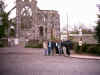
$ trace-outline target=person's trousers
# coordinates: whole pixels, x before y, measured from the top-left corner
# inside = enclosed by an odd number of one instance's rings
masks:
[[[51,49],[52,48],[48,47],[48,55],[52,54],[51,53]]]
[[[63,47],[63,52],[66,57],[66,53],[68,53],[66,51],[66,47]]]
[[[66,47],[66,52],[69,56],[70,55],[70,51],[68,47]]]
[[[56,49],[54,47],[52,50],[52,55],[56,55]]]
[[[46,49],[45,48],[44,55],[48,55],[48,50]]]
[[[59,53],[60,55],[63,54],[63,50],[61,49],[59,49]]]

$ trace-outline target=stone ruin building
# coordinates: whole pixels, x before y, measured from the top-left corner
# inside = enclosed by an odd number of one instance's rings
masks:
[[[52,39],[52,37],[53,35],[53,38],[60,39],[60,17],[57,11],[53,10],[40,10],[37,6],[37,1],[35,0],[16,0],[16,19],[17,25],[16,29],[17,37],[21,38],[20,39],[20,42],[22,42],[26,40],[26,39],[29,40],[37,40],[39,41],[44,40],[48,40]]]

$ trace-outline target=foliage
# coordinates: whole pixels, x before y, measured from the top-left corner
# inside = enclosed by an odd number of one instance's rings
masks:
[[[74,47],[73,47],[76,53],[79,53],[80,52],[80,48],[78,44],[79,43],[74,42],[74,46],[73,44]]]
[[[72,34],[79,34],[79,31],[77,30],[70,32]]]
[[[30,40],[25,46],[25,48],[43,48],[43,47],[42,43],[38,42],[39,41]]]
[[[83,52],[87,52],[88,46],[85,42],[82,46],[81,51]]]
[[[95,29],[95,35],[96,33],[95,37],[97,40],[99,44],[100,42],[100,15],[98,15],[99,20],[97,21],[97,25]]]
[[[82,29],[82,33],[85,34],[93,34],[94,32],[89,29]]]
[[[94,32],[90,29],[86,29],[88,28],[84,29],[82,27],[82,34],[93,34]],[[78,29],[74,31],[69,32],[72,34],[79,34],[79,30]]]
[[[3,38],[1,39],[0,40],[0,47],[3,47],[8,46],[8,39],[7,38]]]
[[[96,44],[98,45],[92,45],[88,47],[87,53],[92,53],[93,54],[100,55],[100,44]]]
[[[9,36],[8,35],[8,34],[9,22],[10,24],[8,17],[11,12],[15,7],[10,10],[9,12],[5,12],[3,7],[5,7],[4,1],[3,0],[1,5],[0,6],[1,6],[0,9],[2,9],[0,13],[0,16],[2,19],[0,22],[3,22],[1,24],[3,25],[0,25],[0,38],[5,37]]]
[[[5,12],[4,12],[0,14],[0,18],[1,16],[2,18],[1,22],[2,20],[2,25],[0,27],[0,38],[8,36],[7,35],[6,31],[7,33],[9,23],[8,18],[8,14]]]
[[[99,44],[100,42],[100,20],[98,20],[97,25],[95,29],[95,33],[96,35],[95,36]],[[98,16],[99,17],[100,19],[100,16]]]
[[[3,20],[3,25],[6,27],[4,28],[8,28],[9,21],[8,20],[8,15],[5,11],[2,15],[3,19],[2,22]]]
[[[100,44],[86,44],[86,43],[82,45],[81,50],[80,49],[77,43],[76,46],[74,48],[77,54],[78,53],[86,53],[91,54],[100,55]]]
[[[43,48],[42,45],[43,44],[32,44],[34,45],[28,45],[24,47],[26,48]]]
[[[4,29],[4,26],[0,26],[0,38],[4,37],[5,36],[4,31],[5,33]]]
[[[0,47],[4,47],[3,43],[0,39]]]

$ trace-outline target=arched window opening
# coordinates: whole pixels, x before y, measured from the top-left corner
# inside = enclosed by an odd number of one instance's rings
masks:
[[[41,27],[39,28],[40,32],[40,36],[43,36],[43,27]]]

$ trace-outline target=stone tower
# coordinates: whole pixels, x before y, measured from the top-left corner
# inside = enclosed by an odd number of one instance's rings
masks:
[[[27,35],[25,32],[25,35],[24,35],[23,31],[25,31],[26,29],[26,31],[31,29],[33,26],[35,30],[35,19],[36,17],[35,16],[38,8],[36,6],[36,1],[34,0],[16,0],[16,13],[17,17],[16,15],[17,27],[17,35],[18,37],[22,37],[23,36]]]
[[[59,39],[60,37],[60,20],[58,12],[54,10],[40,10],[37,6],[37,1],[35,0],[16,0],[16,20],[17,24],[16,31],[17,35],[16,33],[16,37],[20,38],[21,41],[25,41],[25,39],[28,39],[28,41],[31,40],[39,40],[37,41],[44,40],[49,40],[53,37],[50,37],[53,35],[54,37]]]

